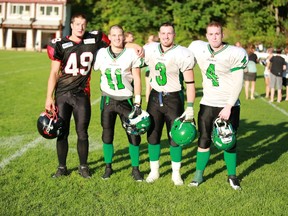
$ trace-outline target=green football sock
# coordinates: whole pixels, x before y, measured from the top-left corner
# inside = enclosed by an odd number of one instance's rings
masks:
[[[170,153],[171,161],[176,162],[181,162],[182,158],[182,147],[180,146],[170,146]]]
[[[135,166],[139,166],[139,146],[136,146],[132,144],[129,144],[129,152],[132,166],[134,167]]]
[[[206,167],[208,163],[210,156],[210,150],[206,152],[201,152],[197,151],[196,167],[196,171],[193,180],[194,181],[198,182],[199,184],[203,182],[203,174]]]
[[[110,164],[112,163],[112,159],[114,154],[114,148],[113,144],[109,144],[103,143],[103,147],[104,161],[106,164]]]
[[[148,148],[149,158],[150,161],[158,161],[160,157],[160,144],[156,144],[152,145],[153,144],[148,144]]]
[[[224,151],[224,160],[226,164],[228,175],[236,175],[236,167],[237,153],[235,152],[230,152]]]
[[[200,170],[204,171],[208,163],[210,156],[210,150],[206,152],[201,152],[197,151],[196,167],[196,170]]]

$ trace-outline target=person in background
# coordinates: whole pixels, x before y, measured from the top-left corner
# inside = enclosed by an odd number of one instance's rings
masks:
[[[267,51],[268,56],[267,57],[264,62],[265,69],[264,70],[265,89],[265,98],[269,98],[270,96],[270,68],[268,67],[268,63],[270,59],[273,55],[273,48],[268,48]]]
[[[145,85],[146,83],[145,94],[146,102],[148,102],[149,98],[150,90],[151,92],[150,80],[149,76],[150,72],[148,65],[145,69]],[[149,45],[149,44],[158,42],[159,41],[159,37],[156,35],[155,35],[152,34],[148,36],[148,39],[146,45],[145,43],[144,48],[145,50],[145,46]]]
[[[113,172],[112,165],[112,161],[114,153],[114,145],[113,145],[115,126],[117,115],[120,117],[122,124],[128,117],[132,110],[140,109],[141,105],[141,80],[140,67],[142,63],[141,59],[135,52],[133,48],[124,48],[124,32],[122,26],[115,25],[110,28],[108,36],[111,42],[110,46],[107,48],[100,49],[97,55],[94,66],[94,70],[101,69],[101,78],[100,85],[102,93],[101,110],[101,123],[103,130],[102,135],[104,158],[106,165],[104,174],[101,178],[105,179],[109,179]],[[139,146],[141,139],[140,135],[130,135],[126,132],[129,144],[129,152],[131,160],[132,170],[132,177],[137,181],[142,181],[143,179],[142,175],[139,169]],[[134,109],[132,99],[133,95],[135,99],[134,101]]]
[[[275,90],[277,90],[277,102],[280,103],[282,99],[282,94],[283,74],[285,70],[286,72],[286,63],[284,58],[280,55],[282,51],[281,49],[277,49],[276,51],[276,55],[271,57],[268,63],[268,67],[272,66],[271,67],[270,72],[270,102],[274,102],[274,98]]]
[[[242,47],[242,45],[240,41],[237,41],[235,44],[236,47]]]
[[[285,101],[288,101],[288,46],[286,46],[284,50],[285,56],[284,58],[286,63],[286,70],[283,74],[283,86],[285,86],[286,90],[286,94]]]
[[[170,146],[170,152],[172,171],[172,180],[175,185],[183,185],[183,181],[180,172],[182,156],[182,147],[176,144],[171,138],[169,134],[173,123],[175,119],[181,116],[186,121],[193,121],[194,115],[193,105],[195,96],[194,73],[192,69],[194,65],[194,56],[188,49],[174,43],[175,33],[174,25],[168,22],[162,24],[159,29],[159,34],[160,43],[151,43],[145,47],[145,64],[149,65],[151,84],[152,89],[149,96],[147,111],[150,115],[151,119],[151,126],[147,133],[148,147],[148,151],[150,163],[150,172],[145,182],[151,183],[155,181],[159,178],[159,164],[161,145],[160,147],[160,142],[164,125],[166,123],[168,141]],[[179,78],[182,73],[186,87],[187,107],[184,113],[184,97],[182,88],[182,84]]]
[[[255,45],[253,44],[249,44],[247,48],[247,52],[249,57],[249,61],[246,69],[247,69],[244,74],[244,79],[245,97],[247,99],[249,99],[249,86],[251,83],[250,95],[250,99],[254,100],[255,99],[254,95],[255,91],[256,80],[257,76],[257,69],[256,65],[258,62],[258,58],[256,54],[254,53],[255,51]]]
[[[240,105],[239,96],[242,89],[243,79],[243,71],[247,64],[248,58],[246,51],[242,48],[230,45],[222,41],[224,36],[222,26],[219,22],[211,22],[206,29],[206,37],[209,42],[199,41],[193,41],[188,47],[192,52],[201,70],[203,81],[203,96],[200,102],[200,109],[198,115],[198,132],[199,130],[198,146],[196,158],[196,171],[193,179],[189,186],[197,187],[204,181],[203,176],[204,171],[208,163],[210,156],[210,147],[212,142],[211,138],[214,122],[216,118],[220,118],[226,121],[230,121],[234,130],[237,131],[240,119]],[[224,150],[224,160],[226,164],[228,176],[228,181],[231,187],[236,190],[241,189],[239,180],[236,175],[237,143],[229,150]]]
[[[47,93],[45,107],[47,111],[55,110],[58,106],[59,116],[65,121],[65,130],[62,136],[57,138],[56,146],[59,164],[56,172],[52,177],[58,177],[68,175],[66,162],[68,151],[68,140],[71,116],[73,115],[75,122],[75,126],[77,134],[77,148],[80,164],[78,170],[79,174],[85,178],[91,178],[87,161],[89,148],[88,131],[91,115],[90,92],[90,78],[92,66],[96,54],[99,49],[108,46],[110,42],[106,35],[99,31],[86,32],[87,20],[84,14],[77,13],[72,16],[70,25],[72,32],[70,36],[52,40],[48,45],[47,50],[48,55],[51,60],[51,66],[50,75],[48,81]]]
[[[133,43],[134,41],[134,36],[132,32],[127,32],[123,33],[125,34],[125,42],[128,43]]]

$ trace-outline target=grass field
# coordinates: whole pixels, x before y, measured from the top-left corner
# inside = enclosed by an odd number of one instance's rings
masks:
[[[45,53],[5,51],[0,51],[0,95],[1,99],[0,110],[0,215],[6,216],[15,215],[116,215],[188,215],[262,215],[266,216],[287,215],[288,209],[287,199],[288,195],[288,153],[288,102],[270,103],[263,97],[264,93],[263,67],[258,65],[258,77],[256,85],[257,96],[255,100],[245,100],[242,91],[241,98],[241,120],[238,136],[238,175],[241,181],[242,191],[234,191],[226,181],[227,175],[222,153],[213,148],[209,164],[204,174],[206,180],[199,188],[191,188],[187,186],[192,179],[195,169],[196,141],[184,149],[182,167],[181,171],[184,182],[183,186],[174,186],[171,180],[171,169],[168,143],[165,134],[163,138],[160,162],[161,178],[152,184],[134,182],[130,176],[131,172],[127,141],[122,128],[118,120],[115,138],[115,155],[113,165],[115,172],[107,182],[101,179],[104,169],[102,151],[99,103],[99,73],[92,72],[92,117],[89,130],[90,134],[90,145],[89,164],[92,174],[92,179],[84,179],[77,174],[78,159],[75,130],[71,128],[69,151],[67,163],[70,175],[56,180],[50,177],[57,169],[57,159],[55,145],[55,140],[46,140],[38,135],[36,124],[36,120],[44,108],[46,93],[47,80],[49,75],[50,61]],[[146,178],[149,172],[149,165],[146,136],[142,136],[141,153],[141,168]],[[195,109],[197,114],[201,95],[201,78],[198,70],[196,70],[197,95]],[[145,94],[141,97],[145,102]],[[147,108],[144,101],[143,108]]]

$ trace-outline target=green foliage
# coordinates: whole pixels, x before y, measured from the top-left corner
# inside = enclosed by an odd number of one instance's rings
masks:
[[[149,34],[156,34],[161,23],[169,21],[174,23],[177,35],[176,42],[187,46],[193,39],[205,39],[206,25],[212,21],[218,21],[224,24],[225,36],[226,41],[233,44],[237,41],[241,41],[243,45],[250,43],[262,43],[265,47],[274,46],[279,46],[283,47],[288,41],[282,38],[288,38],[288,18],[288,0],[282,0],[257,1],[245,0],[241,1],[235,0],[218,0],[214,1],[210,0],[178,1],[168,0],[160,1],[150,0],[146,1],[140,0],[135,1],[129,0],[95,0],[83,1],[75,0],[71,2],[73,12],[77,11],[81,11],[86,13],[89,19],[89,29],[97,29],[107,32],[110,26],[116,24],[122,25],[126,31],[130,31],[134,33],[137,43],[144,45]],[[281,38],[275,42],[275,38]]]
[[[104,181],[100,178],[104,170],[101,136],[99,95],[99,72],[93,72],[91,83],[92,118],[89,129],[90,143],[89,164],[92,174],[92,179],[84,179],[77,174],[78,160],[75,129],[73,122],[69,139],[69,150],[67,163],[70,175],[66,177],[55,179],[49,177],[56,171],[57,163],[55,140],[46,140],[40,137],[36,128],[36,120],[44,107],[50,64],[47,53],[0,51],[1,80],[0,91],[1,100],[0,109],[0,189],[0,215],[77,215],[81,216],[94,215],[161,215],[165,216],[172,215],[182,216],[199,215],[211,216],[218,215],[286,215],[287,209],[287,167],[288,159],[287,132],[288,128],[287,119],[287,102],[275,103],[271,104],[264,97],[265,93],[263,75],[264,66],[258,65],[258,75],[256,83],[256,90],[259,94],[255,100],[245,100],[243,92],[240,98],[242,103],[240,127],[238,131],[238,165],[237,172],[241,181],[243,191],[234,191],[227,182],[227,174],[222,152],[212,148],[212,154],[207,168],[204,174],[205,182],[197,188],[191,188],[186,185],[192,180],[195,169],[195,164],[197,145],[197,139],[191,145],[184,148],[181,172],[185,185],[178,187],[174,186],[171,180],[171,165],[166,133],[164,126],[160,163],[160,179],[152,184],[134,182],[131,177],[131,167],[127,140],[120,122],[117,122],[115,136],[115,156],[113,162],[114,173],[108,181]],[[140,168],[146,178],[149,172],[147,142],[145,134],[142,138],[140,160]],[[199,108],[199,103],[202,93],[200,72],[197,66],[195,73],[197,95],[194,108],[196,119]],[[145,95],[142,95],[143,108],[146,109]],[[145,86],[144,72],[142,74],[143,87]],[[8,163],[2,168],[3,161]]]

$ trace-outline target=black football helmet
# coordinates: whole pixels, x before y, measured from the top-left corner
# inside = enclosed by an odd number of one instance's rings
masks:
[[[64,126],[64,120],[60,117],[58,116],[57,111],[51,113],[46,111],[41,113],[37,121],[37,125],[38,131],[40,134],[42,136],[47,139],[53,139],[63,134]]]

